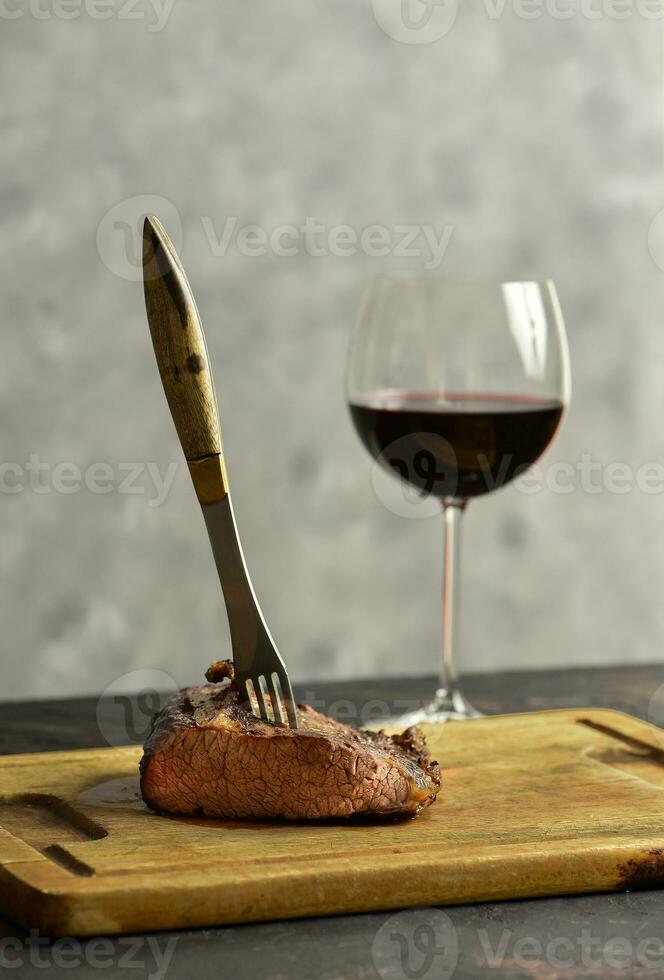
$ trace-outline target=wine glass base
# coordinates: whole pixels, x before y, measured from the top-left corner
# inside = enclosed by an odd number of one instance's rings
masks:
[[[390,726],[406,728],[412,726],[423,724],[434,724],[452,721],[464,721],[484,717],[482,713],[473,707],[459,690],[452,691],[438,690],[434,700],[420,708],[389,720]]]

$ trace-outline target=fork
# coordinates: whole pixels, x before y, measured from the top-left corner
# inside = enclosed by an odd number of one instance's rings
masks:
[[[230,493],[222,446],[216,395],[204,333],[191,288],[176,250],[157,217],[147,216],[143,228],[143,272],[146,309],[154,349],[165,393],[205,521],[228,614],[236,683],[255,713],[265,720],[298,729],[297,713],[287,669],[268,630],[253,589],[240,543]]]

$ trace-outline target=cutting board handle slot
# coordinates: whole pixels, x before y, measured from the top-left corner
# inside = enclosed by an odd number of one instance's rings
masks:
[[[664,743],[657,745],[619,730],[615,727],[599,723],[590,719],[578,718],[577,723],[618,741],[629,747],[633,753],[643,756],[647,756],[660,763],[664,763]]]
[[[44,856],[53,861],[62,868],[71,873],[83,877],[92,877],[94,873],[93,869],[88,865],[78,859],[63,847],[57,844],[41,849]]]
[[[661,791],[664,787],[664,751],[655,745],[609,726],[585,719],[577,719],[578,723],[609,738],[611,742],[589,748],[584,753],[585,757],[614,770],[645,782]]]
[[[0,827],[39,851],[43,852],[54,844],[65,844],[101,840],[109,834],[103,827],[83,814],[55,795],[42,793],[26,793],[0,799]]]

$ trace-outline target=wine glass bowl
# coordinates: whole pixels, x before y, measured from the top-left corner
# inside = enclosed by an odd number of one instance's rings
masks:
[[[468,718],[477,715],[460,690],[457,677],[459,521],[468,501],[500,488],[525,472],[543,454],[555,435],[570,397],[569,359],[565,329],[555,288],[551,281],[461,283],[436,277],[378,277],[367,289],[351,339],[347,372],[347,396],[352,419],[361,441],[378,464],[417,492],[440,499],[444,517],[445,557],[443,575],[443,654],[439,685],[431,704],[401,720],[410,723]]]

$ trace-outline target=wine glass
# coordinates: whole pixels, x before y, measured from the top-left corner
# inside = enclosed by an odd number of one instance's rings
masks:
[[[462,282],[424,276],[379,277],[368,286],[352,336],[347,365],[347,396],[353,423],[362,442],[375,460],[407,486],[441,501],[444,526],[442,657],[439,684],[431,704],[400,719],[405,724],[467,719],[479,715],[460,690],[456,666],[458,640],[460,521],[468,501],[501,487],[520,475],[539,458],[553,439],[570,398],[570,375],[567,339],[555,287],[551,280],[515,282]]]

